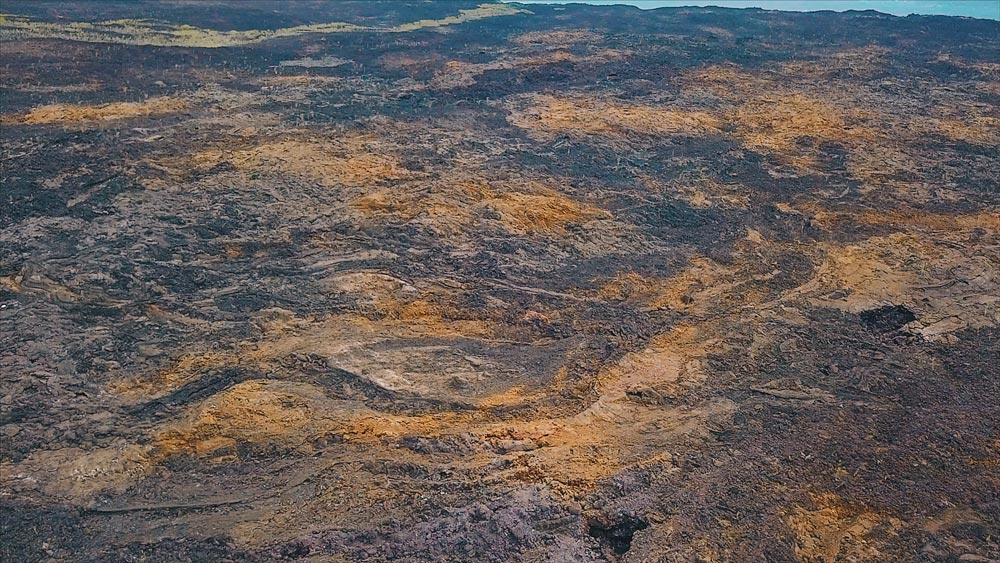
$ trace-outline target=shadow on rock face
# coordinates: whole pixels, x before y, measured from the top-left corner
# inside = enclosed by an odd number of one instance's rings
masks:
[[[861,321],[869,329],[876,332],[893,332],[901,328],[912,321],[917,320],[915,314],[903,305],[887,305],[881,307],[864,311],[860,315]]]

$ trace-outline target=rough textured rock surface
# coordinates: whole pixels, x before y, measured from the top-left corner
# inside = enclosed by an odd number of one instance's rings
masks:
[[[405,2],[8,2],[3,5],[0,155],[0,559],[7,561],[277,561],[772,562],[997,561],[1000,547],[1000,23],[959,18],[728,10]]]

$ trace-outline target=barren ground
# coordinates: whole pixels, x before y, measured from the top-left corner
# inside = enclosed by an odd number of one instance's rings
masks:
[[[1000,554],[1000,22],[942,17],[891,17],[869,12],[807,14],[732,10],[402,2],[8,2],[1,17],[0,152],[0,557],[5,561],[198,561],[768,562],[998,561]]]

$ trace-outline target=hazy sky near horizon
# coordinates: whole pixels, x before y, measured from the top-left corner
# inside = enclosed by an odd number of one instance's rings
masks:
[[[577,3],[600,4],[625,4],[647,9],[664,7],[703,6],[714,6],[740,8],[754,7],[772,10],[805,11],[832,10],[836,11],[853,10],[873,10],[900,16],[912,14],[960,16],[1000,20],[1000,0],[519,0],[523,3]]]

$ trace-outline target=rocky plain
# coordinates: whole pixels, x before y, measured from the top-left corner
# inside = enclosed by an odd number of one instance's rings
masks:
[[[0,18],[0,559],[6,561],[799,562],[989,562],[1000,554],[1000,22],[952,17],[689,8],[644,10],[623,6],[483,4],[476,2],[6,2]]]

